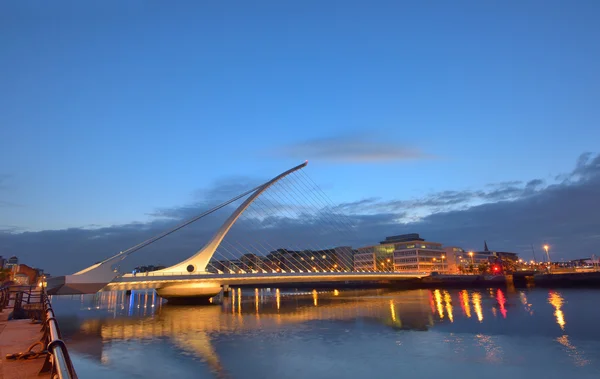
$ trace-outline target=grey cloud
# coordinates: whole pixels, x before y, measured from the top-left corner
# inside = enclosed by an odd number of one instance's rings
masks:
[[[288,158],[299,159],[314,159],[333,162],[352,163],[385,162],[419,159],[423,159],[429,156],[416,148],[404,145],[400,143],[391,143],[383,139],[377,140],[371,136],[367,135],[357,135],[355,136],[341,136],[326,138],[314,139],[295,144],[289,145],[275,151],[275,155]]]
[[[518,181],[507,181],[495,183],[491,183],[486,185],[488,187],[504,187],[517,186],[522,184],[524,182],[516,180]]]
[[[526,185],[526,188],[534,189],[544,184],[544,180],[540,179],[535,179],[528,181]]]
[[[467,190],[459,191],[449,190],[431,194],[419,198],[408,200],[399,200],[385,201],[374,198],[370,198],[352,202],[340,204],[337,209],[352,213],[376,213],[388,210],[399,211],[405,211],[411,209],[421,209],[438,212],[460,209],[470,206],[472,202],[476,201],[487,202],[494,202],[512,200],[532,195],[539,190],[539,186],[542,181],[536,179],[523,186],[521,182],[507,182],[490,184],[485,187],[493,189],[487,191],[483,190]],[[521,187],[515,187],[516,183],[521,183]],[[532,182],[536,185],[528,185]]]
[[[538,180],[529,186],[520,184],[521,195],[508,184],[503,194],[495,192],[503,189],[494,186],[490,191],[445,191],[417,200],[384,202],[379,199],[365,199],[324,208],[312,213],[300,206],[295,213],[279,212],[269,215],[250,212],[239,220],[219,250],[221,254],[247,249],[261,253],[278,247],[299,248],[322,248],[340,245],[362,246],[377,243],[387,235],[416,231],[427,239],[470,249],[481,248],[485,239],[491,249],[520,252],[527,259],[531,259],[531,244],[537,251],[537,258],[541,256],[540,246],[545,242],[551,245],[550,255],[554,257],[573,258],[600,255],[598,240],[600,225],[600,174],[598,168],[600,155],[588,155],[579,161],[573,172],[566,174],[572,179],[543,187]],[[73,272],[136,244],[177,223],[180,219],[157,219],[151,222],[90,229],[80,228],[64,230],[20,233],[9,230],[0,231],[0,256],[19,255],[23,262],[45,268],[53,274],[61,274]],[[127,267],[143,264],[173,264],[194,253],[208,240],[232,209],[228,207],[132,255],[126,262]],[[414,204],[440,205],[441,211],[408,223],[415,217],[409,205]],[[471,198],[486,198],[499,199],[499,201],[473,206],[466,205]],[[172,214],[198,214],[207,208],[190,206]],[[264,241],[249,245],[248,241]],[[527,187],[537,187],[528,193]],[[205,204],[215,200],[206,198]]]

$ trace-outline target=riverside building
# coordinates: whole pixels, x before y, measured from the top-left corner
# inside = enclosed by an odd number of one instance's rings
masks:
[[[441,243],[428,241],[422,238],[416,233],[412,233],[387,237],[377,245],[358,248],[354,256],[354,268],[358,271],[383,271],[406,272],[448,272],[448,265],[446,253],[443,249]]]

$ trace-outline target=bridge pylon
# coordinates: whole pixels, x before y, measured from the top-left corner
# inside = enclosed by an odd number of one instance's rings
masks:
[[[206,244],[192,256],[181,262],[161,270],[154,271],[152,275],[197,274],[207,273],[206,268],[219,245],[237,220],[242,214],[257,198],[274,184],[288,175],[305,167],[309,161],[305,162],[286,171],[257,187],[249,196],[229,217]],[[129,255],[129,249],[91,266],[74,274],[48,279],[48,293],[53,294],[71,294],[94,293],[99,291],[116,278],[119,274],[115,266]],[[204,288],[192,289],[187,285],[179,291],[175,286],[171,285],[163,289],[157,288],[159,294],[163,293],[167,298],[174,297],[179,293],[184,297],[194,296],[194,292],[203,297],[213,293],[217,288]],[[158,239],[171,233],[171,231],[161,235]]]

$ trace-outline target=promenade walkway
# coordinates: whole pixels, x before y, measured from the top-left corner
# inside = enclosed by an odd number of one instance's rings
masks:
[[[12,299],[6,307],[0,313],[0,379],[50,378],[50,373],[39,375],[41,369],[44,362],[45,356],[41,356],[37,358],[27,359],[7,360],[5,355],[17,353],[26,352],[29,347],[42,339],[41,323],[32,323],[31,319],[9,320],[8,319],[13,310],[12,303]],[[40,351],[43,347],[38,345],[34,349],[34,351]]]
[[[0,379],[14,379],[39,378],[50,377],[49,373],[44,375],[38,376],[39,371],[42,367],[44,361],[44,357],[25,360],[6,360],[6,355],[16,353],[27,351],[28,347],[42,339],[41,324],[34,324],[29,320],[12,320],[8,321],[8,316],[13,309],[7,308],[0,313]],[[36,351],[39,351],[40,346],[36,346]]]

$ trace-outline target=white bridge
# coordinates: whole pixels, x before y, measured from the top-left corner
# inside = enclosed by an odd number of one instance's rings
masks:
[[[214,273],[206,270],[215,252],[231,228],[241,215],[258,197],[283,178],[305,167],[306,162],[284,172],[267,182],[228,201],[166,232],[74,274],[48,279],[48,293],[53,294],[88,294],[100,291],[146,289],[155,289],[159,295],[168,299],[187,298],[209,298],[219,293],[224,285],[250,285],[288,283],[316,283],[362,281],[390,281],[420,278],[428,274],[417,272],[394,272],[378,271],[358,272],[347,270],[301,270],[298,264],[284,270],[229,273],[220,272]],[[119,274],[117,264],[130,254],[140,249],[245,196],[249,196],[227,219],[208,242],[196,253],[184,261],[163,269],[146,273],[134,274]]]

